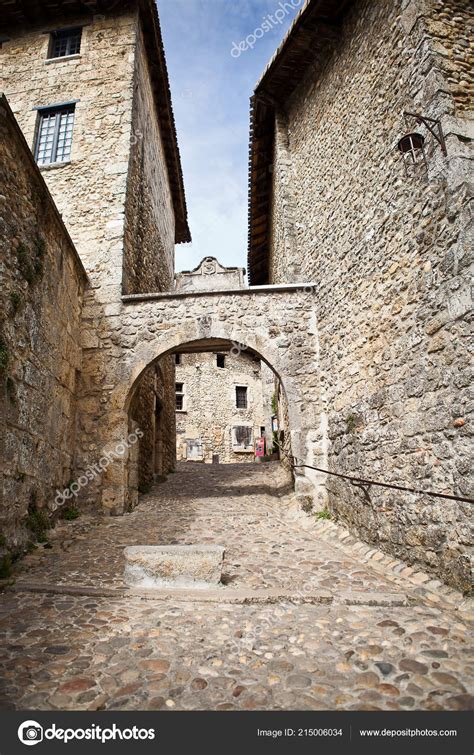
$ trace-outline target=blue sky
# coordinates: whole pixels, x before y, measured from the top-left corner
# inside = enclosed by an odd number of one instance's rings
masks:
[[[216,256],[223,264],[246,266],[247,240],[247,198],[249,98],[257,81],[302,5],[302,0],[292,0],[294,9],[279,0],[157,0],[170,78],[172,96],[183,168],[192,244],[176,246],[176,270],[191,269],[206,255]],[[238,44],[261,27],[265,18],[270,29],[257,39],[253,48],[238,53],[234,43]]]

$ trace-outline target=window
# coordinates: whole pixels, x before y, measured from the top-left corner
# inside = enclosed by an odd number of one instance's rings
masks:
[[[202,442],[200,439],[194,440],[188,439],[186,442],[187,449],[187,453],[186,455],[188,460],[196,459],[198,460],[202,460],[204,455],[203,452]]]
[[[175,356],[175,363],[176,365],[180,365],[182,363],[181,359],[181,355],[180,353],[176,353]]]
[[[253,449],[253,436],[252,427],[248,426],[234,426],[233,429],[233,446],[238,447],[244,449]]]
[[[216,357],[216,363],[218,368],[225,368],[225,355],[221,354],[217,354]]]
[[[176,402],[176,411],[184,411],[184,385],[182,382],[178,382],[175,384]]]
[[[56,108],[40,109],[39,114],[35,154],[38,165],[43,165],[69,161],[72,147],[72,138],[75,110],[75,105],[67,105]]]
[[[59,58],[79,54],[81,46],[82,28],[78,28],[68,29],[55,31],[51,33],[50,45],[48,58]]]
[[[237,386],[236,389],[236,407],[244,409],[248,407],[247,394],[247,387]]]

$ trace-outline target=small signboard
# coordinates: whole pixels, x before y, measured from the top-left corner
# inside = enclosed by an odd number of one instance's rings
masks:
[[[265,454],[265,437],[261,437],[256,440],[256,445],[255,456],[258,457],[263,457]]]

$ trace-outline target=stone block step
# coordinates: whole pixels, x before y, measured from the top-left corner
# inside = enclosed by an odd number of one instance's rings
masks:
[[[124,549],[125,564],[125,581],[129,586],[147,589],[180,588],[206,589],[219,584],[221,580],[224,555],[224,547],[217,545],[165,545],[161,546],[129,546]]]
[[[272,604],[280,603],[342,605],[404,607],[415,604],[414,599],[402,593],[372,593],[364,591],[338,592],[338,593],[320,589],[311,593],[298,594],[295,590],[287,591],[283,588],[252,590],[241,588],[235,589],[222,586],[210,587],[205,590],[199,590],[175,587],[163,589],[151,589],[94,587],[81,585],[51,584],[28,582],[11,585],[8,591],[91,597],[136,598],[147,600],[210,603],[233,603],[245,605]]]

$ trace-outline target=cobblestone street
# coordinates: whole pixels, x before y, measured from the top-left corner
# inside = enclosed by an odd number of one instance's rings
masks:
[[[467,616],[462,599],[435,582],[380,565],[379,553],[361,558],[359,546],[340,529],[337,542],[331,522],[311,523],[308,517],[290,512],[291,493],[280,469],[275,465],[185,465],[142,498],[137,510],[123,517],[102,520],[84,515],[73,522],[61,522],[50,534],[48,547],[40,546],[16,566],[15,582],[0,598],[2,684],[0,704],[5,708],[106,710],[129,709],[465,709],[473,705],[469,684],[474,675]],[[224,585],[216,590],[154,595],[127,590],[123,580],[123,549],[126,545],[215,543],[225,546]]]

